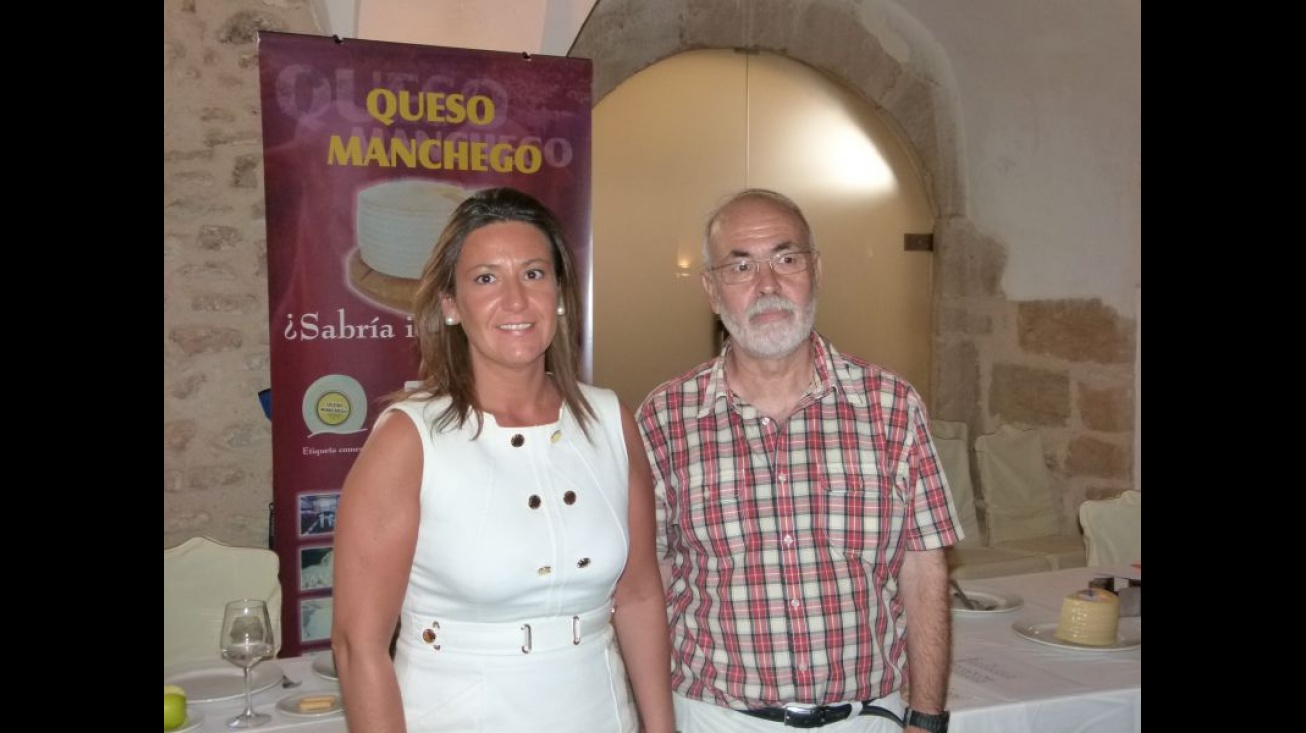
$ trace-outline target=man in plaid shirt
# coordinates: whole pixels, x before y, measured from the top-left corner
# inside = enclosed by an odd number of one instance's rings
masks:
[[[840,351],[813,329],[822,270],[809,225],[796,203],[773,191],[750,189],[731,196],[709,216],[705,232],[703,286],[730,336],[719,356],[657,387],[641,406],[637,416],[653,468],[673,649],[673,675],[678,729],[683,733],[738,731],[778,732],[781,727],[824,727],[837,732],[947,731],[946,692],[950,659],[950,601],[944,548],[963,537],[948,487],[929,435],[926,409],[917,391],[900,376]],[[910,710],[903,697],[910,672]]]

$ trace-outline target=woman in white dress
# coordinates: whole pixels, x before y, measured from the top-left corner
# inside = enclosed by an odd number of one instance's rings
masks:
[[[584,733],[672,732],[667,615],[654,547],[654,515],[650,470],[631,412],[610,392],[578,381],[578,277],[562,230],[552,213],[531,195],[498,187],[473,194],[456,209],[426,264],[414,303],[414,325],[422,358],[420,387],[403,393],[379,416],[342,489],[336,526],[333,646],[350,731],[371,733],[450,731]]]

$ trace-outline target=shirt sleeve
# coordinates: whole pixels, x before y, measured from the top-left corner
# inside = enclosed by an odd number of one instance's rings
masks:
[[[908,480],[911,490],[910,515],[912,519],[907,532],[907,547],[911,550],[931,550],[956,544],[963,536],[960,522],[947,480],[930,434],[927,414],[917,395],[913,395],[913,402],[907,438],[910,442],[905,452]]]
[[[656,411],[647,400],[638,410],[636,418],[652,472],[656,517],[656,552],[659,559],[667,559],[669,552],[668,533],[670,529],[669,522],[670,514],[667,503],[667,489],[668,443],[665,432],[660,426]]]

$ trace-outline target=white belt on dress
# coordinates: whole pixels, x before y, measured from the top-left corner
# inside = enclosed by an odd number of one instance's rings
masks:
[[[403,616],[403,635],[408,642],[430,647],[435,651],[474,652],[490,654],[517,655],[563,648],[578,645],[601,632],[611,624],[612,606],[605,605],[599,608],[576,615],[534,618],[511,622],[483,623],[453,619],[437,618],[405,612]]]

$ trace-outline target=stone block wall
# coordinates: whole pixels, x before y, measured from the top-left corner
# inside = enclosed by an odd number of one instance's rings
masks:
[[[1096,299],[1066,299],[1013,302],[1001,292],[996,276],[1004,263],[1001,244],[986,239],[958,219],[942,229],[942,246],[937,256],[941,277],[936,310],[934,418],[968,422],[972,436],[992,432],[1003,424],[1039,431],[1061,503],[1063,532],[1074,532],[1077,507],[1086,498],[1106,498],[1132,487],[1135,346],[1137,324]]]
[[[256,393],[269,385],[262,149],[256,39],[258,30],[318,33],[305,0],[164,0],[164,547],[172,546],[197,533],[243,546],[266,546],[271,485],[270,423],[263,413]]]

